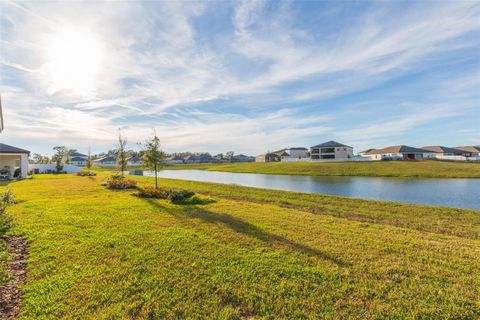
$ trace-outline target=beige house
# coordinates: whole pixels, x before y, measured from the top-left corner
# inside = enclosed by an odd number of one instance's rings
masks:
[[[480,145],[475,145],[477,146],[464,146],[454,147],[454,149],[460,150],[462,151],[462,155],[466,157],[476,157],[480,156]]]
[[[423,155],[429,151],[422,149],[408,146],[404,145],[399,145],[397,146],[392,146],[380,149],[376,149],[372,151],[368,152],[363,155],[365,157],[369,157],[373,160],[419,160],[423,159]]]
[[[259,155],[255,157],[255,162],[277,162],[281,160],[281,156],[275,153],[268,153],[260,155]]]
[[[316,160],[340,160],[340,161],[344,160],[346,161],[353,158],[353,147],[334,141],[329,141],[324,143],[310,147],[310,158],[315,161]]]
[[[30,152],[26,150],[0,143],[0,179],[13,179],[26,178],[28,173],[28,159]]]
[[[461,156],[463,155],[463,151],[458,149],[441,146],[426,146],[421,148],[422,149],[427,151],[424,154],[424,158],[436,158],[440,159],[447,156]]]

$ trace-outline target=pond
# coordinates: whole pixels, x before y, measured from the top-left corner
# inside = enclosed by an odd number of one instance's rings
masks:
[[[290,191],[301,192],[318,193],[358,198],[443,206],[480,210],[480,179],[434,179],[375,177],[344,177],[284,175],[276,175],[222,172],[199,170],[164,170],[159,172],[159,177],[166,178],[230,184],[252,187]],[[145,171],[132,171],[129,173],[138,175],[153,176],[153,172]]]

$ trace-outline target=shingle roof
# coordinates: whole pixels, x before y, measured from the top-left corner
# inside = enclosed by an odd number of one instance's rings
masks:
[[[342,144],[338,142],[332,140],[318,145],[313,146],[310,148],[327,147],[347,147],[351,148],[350,146]]]
[[[88,156],[78,152],[74,152],[70,154],[70,156],[75,157],[86,157]]]
[[[454,147],[454,149],[456,149],[461,150],[465,152],[476,153],[480,152],[480,146],[460,146],[458,147]]]
[[[82,157],[74,157],[69,160],[73,161],[86,161],[86,159]]]
[[[376,149],[367,153],[368,154],[386,154],[405,153],[425,153],[429,151],[422,149],[408,146],[404,145],[399,145],[397,146],[391,146],[384,148],[380,149]]]
[[[112,156],[107,156],[94,160],[94,162],[107,162],[116,161],[116,158]]]
[[[377,149],[371,148],[369,149],[367,149],[360,152],[358,153],[368,153]]]
[[[25,153],[30,154],[30,151],[23,149],[22,149],[8,145],[0,143],[0,153]]]
[[[422,147],[422,149],[432,152],[437,153],[448,153],[457,154],[459,155],[463,153],[463,151],[458,149],[441,146],[424,146],[426,147]]]

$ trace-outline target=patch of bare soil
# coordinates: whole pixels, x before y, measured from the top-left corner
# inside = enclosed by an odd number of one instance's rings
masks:
[[[27,243],[25,239],[17,236],[4,237],[5,241],[9,250],[13,255],[13,260],[8,265],[8,269],[11,274],[13,279],[0,287],[0,320],[10,320],[17,319],[20,311],[21,296],[19,287],[25,282],[26,276]]]

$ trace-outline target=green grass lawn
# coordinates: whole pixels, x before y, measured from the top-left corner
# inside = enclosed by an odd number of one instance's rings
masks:
[[[27,282],[23,288],[22,317],[26,319],[119,319],[202,318],[219,319],[256,318],[397,319],[479,319],[480,312],[480,211],[455,209],[352,199],[330,196],[294,193],[206,183],[161,179],[162,186],[189,188],[202,194],[198,205],[175,205],[163,200],[141,199],[132,195],[132,191],[110,191],[98,185],[108,176],[105,172],[96,177],[78,177],[70,175],[37,175],[34,179],[11,183],[0,188],[10,187],[21,202],[7,209],[15,217],[16,225],[11,232],[28,238]],[[143,185],[153,185],[153,178],[135,177]]]
[[[165,168],[170,169],[197,169],[245,173],[253,173],[276,174],[328,176],[378,176],[382,177],[445,178],[480,178],[480,162],[451,162],[430,160],[428,161],[382,161],[360,162],[320,162],[286,163],[279,162],[261,163],[236,163],[214,164],[202,164],[172,165]]]

